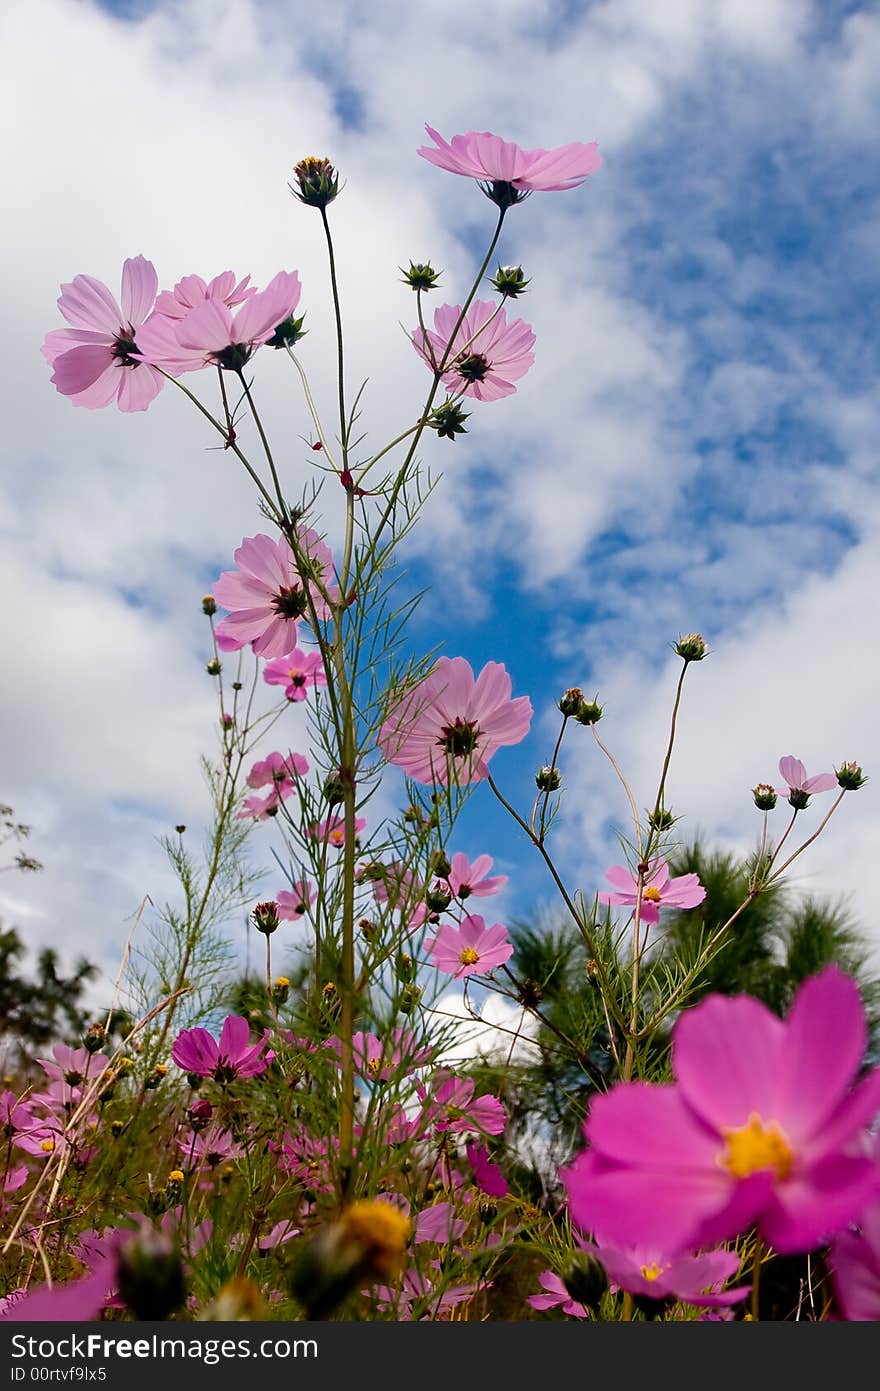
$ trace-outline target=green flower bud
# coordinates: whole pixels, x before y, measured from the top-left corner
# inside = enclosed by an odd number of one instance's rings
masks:
[[[297,181],[297,187],[289,185],[290,189],[299,200],[309,206],[320,208],[324,208],[337,197],[339,190],[339,176],[328,158],[308,156],[302,159],[294,167],[293,171]]]
[[[575,715],[575,719],[583,725],[587,726],[595,724],[601,719],[603,712],[603,707],[599,705],[596,698],[592,701],[583,700],[578,710]]]
[[[698,632],[680,636],[673,650],[686,662],[701,661],[707,654],[708,650],[705,640]]]
[[[253,923],[257,930],[268,936],[278,928],[280,922],[277,902],[271,901],[265,901],[257,904],[251,915]]]
[[[525,277],[521,266],[499,266],[495,275],[490,281],[493,287],[505,298],[515,298],[524,293],[530,281]]]
[[[186,1288],[180,1251],[168,1237],[153,1227],[145,1225],[124,1244],[119,1251],[118,1272],[118,1290],[136,1320],[151,1321],[163,1321],[183,1304],[186,1298]]]
[[[550,792],[558,790],[561,785],[562,778],[559,769],[553,766],[545,765],[540,768],[537,773],[535,779],[537,788],[541,791]]]
[[[215,658],[211,658],[206,664],[205,670],[210,676],[214,677],[220,675],[222,669],[222,665],[219,659]]]
[[[579,688],[575,687],[566,690],[561,698],[558,702],[558,707],[563,715],[567,717],[575,717],[584,701],[583,691]]]
[[[307,332],[302,327],[305,315],[298,318],[289,317],[280,323],[275,329],[272,335],[266,342],[266,346],[277,349],[294,346]]]
[[[454,439],[456,435],[468,433],[463,421],[469,418],[470,413],[464,412],[458,403],[447,401],[435,410],[428,420],[428,425],[437,431],[438,437]]]
[[[863,774],[861,767],[854,762],[844,762],[835,772],[840,787],[845,790],[857,790],[863,786],[867,779]]]
[[[435,271],[428,263],[416,263],[411,261],[409,270],[407,271],[400,267],[403,277],[403,283],[407,284],[415,291],[427,292],[438,287],[439,282],[438,278],[440,273]]]
[[[756,807],[763,811],[769,811],[774,809],[777,804],[777,794],[775,790],[770,784],[764,783],[758,783],[752,791],[753,796]]]
[[[201,600],[203,614],[207,616],[212,616],[216,613],[217,607],[216,601],[212,594],[206,594]]]
[[[572,1256],[565,1268],[559,1272],[561,1280],[572,1299],[588,1308],[597,1304],[608,1285],[606,1272],[598,1260],[588,1252],[578,1252]]]

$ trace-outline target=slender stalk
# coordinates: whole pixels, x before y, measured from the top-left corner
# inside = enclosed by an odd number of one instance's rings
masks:
[[[282,491],[271,449],[249,386],[241,369],[237,373],[250,408],[253,419],[259,434],[275,489],[282,520],[286,525],[288,521],[288,510]]]
[[[336,329],[337,345],[337,369],[340,427],[340,440],[344,467],[347,463],[348,443],[348,427],[345,403],[344,372],[344,349],[341,311],[337,280],[334,249],[326,209],[323,205],[320,210],[327,244]]]

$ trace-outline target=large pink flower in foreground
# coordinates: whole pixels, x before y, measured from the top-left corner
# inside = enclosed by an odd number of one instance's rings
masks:
[[[432,941],[426,946],[433,965],[457,979],[462,979],[474,974],[483,974],[504,963],[513,955],[514,949],[504,925],[497,923],[488,928],[480,915],[464,917],[459,929],[449,924],[443,924]]]
[[[552,150],[538,149],[526,150],[491,133],[470,131],[453,137],[450,143],[427,124],[425,129],[436,147],[420,147],[417,152],[427,160],[445,170],[477,180],[489,197],[504,207],[520,200],[532,191],[560,191],[578,186],[603,164],[596,142],[573,142]]]
[[[69,397],[74,405],[91,409],[102,408],[115,401],[122,412],[144,411],[164,386],[162,375],[137,357],[142,327],[154,305],[158,284],[156,270],[142,255],[124,261],[120,305],[106,285],[90,276],[78,274],[73,281],[62,285],[58,306],[71,328],[48,332],[41,349],[53,369],[52,381],[60,393]]]
[[[880,1188],[880,1169],[858,1148],[860,1134],[880,1109],[880,1069],[873,1069],[858,1086],[852,1087],[863,1061],[867,1037],[865,1013],[854,981],[832,965],[802,985],[784,1022],[750,996],[712,996],[680,1016],[674,1028],[672,1062],[675,1085],[624,1083],[594,1099],[585,1132],[590,1147],[562,1174],[574,1222],[608,1243],[651,1247],[671,1253],[708,1246],[737,1236],[756,1223],[765,1240],[781,1252],[808,1251],[858,1217]]]
[[[249,1020],[232,1014],[224,1021],[219,1042],[204,1028],[185,1029],[178,1034],[172,1049],[172,1057],[175,1063],[187,1073],[201,1077],[213,1077],[219,1081],[228,1082],[237,1077],[250,1078],[263,1072],[267,1064],[262,1055],[268,1043],[268,1032],[257,1045],[251,1045]]]
[[[239,372],[258,347],[271,338],[278,325],[291,316],[299,302],[301,289],[298,273],[280,271],[263,291],[242,295],[240,286],[235,286],[233,272],[224,273],[230,281],[227,296],[205,294],[199,302],[196,289],[190,284],[185,293],[198,301],[183,316],[175,313],[181,302],[176,290],[171,304],[163,298],[164,311],[153,314],[137,338],[140,357],[174,376],[211,366]],[[239,305],[234,314],[230,305]],[[220,289],[227,288],[225,279]]]
[[[276,540],[264,534],[244,538],[233,556],[239,569],[222,573],[213,588],[213,597],[228,613],[215,629],[226,649],[243,647],[250,642],[256,655],[268,658],[285,656],[296,646],[297,620],[311,614],[312,605],[319,619],[329,617],[330,610],[321,589],[334,599],[332,553],[313,529],[298,531],[298,546],[314,578],[304,579],[298,570],[293,550],[284,536]]]
[[[533,711],[528,697],[511,698],[512,682],[502,663],[488,662],[476,679],[470,665],[463,657],[441,657],[424,680],[403,698],[381,727],[379,741],[386,760],[404,768],[408,775],[422,783],[468,783],[488,776],[488,762],[500,746],[517,744],[527,735]]]
[[[433,331],[420,328],[412,332],[412,343],[429,368],[445,363],[442,380],[448,391],[486,401],[501,399],[515,392],[514,382],[523,376],[534,363],[535,333],[523,318],[508,322],[505,312],[494,302],[476,300],[469,308],[456,331],[462,306],[442,305],[435,310]]]
[[[651,867],[643,885],[640,917],[641,923],[656,924],[659,920],[659,909],[663,907],[685,909],[697,906],[705,899],[706,892],[695,872],[670,878],[668,865],[663,861],[657,861]],[[635,906],[638,900],[638,879],[626,866],[611,866],[604,875],[615,887],[616,892],[605,892],[598,895],[599,902],[611,905]]]

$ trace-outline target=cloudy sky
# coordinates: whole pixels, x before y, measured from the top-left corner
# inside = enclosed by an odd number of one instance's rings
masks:
[[[880,217],[876,146],[880,101],[880,13],[875,5],[831,0],[508,0],[308,4],[295,0],[6,0],[0,22],[7,71],[2,89],[5,295],[0,566],[5,633],[0,794],[33,829],[30,850],[47,866],[40,876],[0,880],[0,913],[34,941],[89,953],[111,977],[138,903],[173,891],[156,838],[182,820],[197,834],[206,811],[197,758],[213,746],[215,714],[199,598],[260,519],[247,481],[170,389],[143,415],[77,411],[52,388],[38,345],[57,318],[58,283],[85,271],[116,286],[124,257],[145,253],[167,287],[185,273],[300,271],[310,330],[302,351],[321,399],[332,404],[333,343],[319,219],[289,197],[289,167],[305,153],[330,154],[348,182],[333,210],[353,379],[369,378],[362,423],[378,445],[415,418],[426,374],[401,331],[414,306],[396,268],[411,258],[443,267],[443,299],[461,298],[495,211],[475,186],[417,158],[425,120],[446,134],[486,128],[529,147],[597,139],[605,164],[580,190],[535,196],[509,215],[500,259],[522,262],[532,282],[521,311],[537,332],[536,363],[511,400],[475,407],[465,439],[426,441],[424,460],[445,473],[410,550],[411,583],[431,583],[412,644],[506,664],[537,710],[530,741],[492,766],[521,805],[553,743],[555,697],[571,683],[601,694],[604,731],[644,806],[653,798],[676,672],[669,645],[680,632],[703,631],[713,655],[691,674],[669,793],[685,832],[746,851],[758,832],[749,790],[791,752],[820,772],[851,757],[880,770],[876,598],[880,581],[876,306]],[[557,847],[571,881],[593,894],[612,859],[626,804],[584,730],[564,763],[568,792]],[[880,946],[875,884],[880,828],[876,778],[845,805],[796,878],[805,889],[848,898]],[[492,853],[511,879],[504,910],[522,917],[549,897],[548,885],[485,795],[476,800],[454,849]],[[258,384],[292,495],[306,478],[308,421],[285,360],[265,353]]]

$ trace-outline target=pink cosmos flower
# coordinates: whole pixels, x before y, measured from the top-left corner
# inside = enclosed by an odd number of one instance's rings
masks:
[[[230,1132],[218,1126],[213,1126],[202,1131],[188,1133],[177,1141],[178,1149],[182,1152],[189,1167],[196,1169],[214,1169],[222,1163],[228,1163],[242,1156],[243,1151],[241,1145],[234,1140]]]
[[[405,1271],[399,1291],[388,1286],[378,1286],[364,1292],[367,1297],[373,1296],[379,1309],[393,1313],[397,1321],[409,1321],[415,1318],[428,1318],[435,1320],[444,1316],[453,1308],[469,1299],[481,1289],[489,1288],[489,1283],[446,1286],[439,1295],[427,1276],[411,1267]]]
[[[538,1278],[544,1293],[528,1296],[526,1302],[535,1309],[543,1311],[551,1308],[560,1307],[563,1313],[571,1317],[582,1318],[589,1318],[589,1311],[584,1305],[574,1300],[566,1288],[562,1278],[551,1270],[544,1270]]]
[[[230,1015],[224,1022],[218,1043],[205,1028],[184,1029],[178,1034],[172,1049],[172,1059],[184,1072],[201,1077],[212,1077],[221,1082],[229,1082],[236,1078],[250,1078],[263,1072],[267,1066],[262,1054],[268,1044],[268,1031],[257,1045],[250,1044],[250,1026],[248,1020],[240,1016]]]
[[[306,879],[302,879],[295,884],[291,890],[282,890],[275,897],[279,919],[291,921],[299,919],[307,912],[314,900],[315,894],[314,886]]]
[[[207,300],[217,300],[231,309],[257,294],[257,287],[249,285],[250,275],[237,282],[233,271],[225,271],[207,282],[197,274],[186,276],[177,282],[173,291],[162,291],[156,299],[154,313],[167,318],[180,320]]]
[[[286,655],[266,662],[262,675],[267,684],[281,685],[285,687],[285,695],[289,701],[298,702],[305,701],[309,687],[327,686],[327,680],[322,659],[318,652],[305,653],[296,647]]]
[[[473,1078],[461,1078],[451,1074],[440,1073],[435,1080],[433,1096],[429,1096],[426,1088],[421,1082],[416,1082],[416,1092],[423,1105],[419,1126],[427,1122],[438,1134],[446,1132],[460,1133],[481,1132],[487,1135],[500,1134],[504,1129],[506,1117],[503,1105],[498,1098],[487,1094],[474,1098],[475,1084]]]
[[[644,882],[640,917],[642,923],[655,924],[659,921],[659,908],[664,907],[683,909],[695,907],[705,899],[706,892],[697,875],[692,873],[670,878],[668,865],[663,861],[655,861]],[[638,879],[626,866],[611,866],[604,876],[615,886],[616,892],[598,894],[599,902],[614,905],[636,905],[638,896]]]
[[[463,657],[441,657],[423,681],[404,697],[382,725],[378,739],[386,760],[404,768],[408,775],[422,783],[447,783],[450,779],[462,785],[488,776],[488,762],[500,746],[517,744],[527,735],[533,711],[528,697],[511,698],[512,682],[503,664],[489,661],[475,680],[471,666]]]
[[[803,762],[790,755],[779,759],[779,773],[785,785],[776,789],[778,795],[786,798],[795,809],[802,810],[807,806],[810,794],[825,792],[837,787],[838,781],[834,773],[825,773],[808,777]]]
[[[725,1292],[719,1288],[740,1269],[740,1258],[732,1251],[716,1250],[698,1254],[687,1253],[670,1257],[644,1247],[617,1247],[603,1242],[601,1246],[581,1241],[580,1246],[599,1260],[613,1285],[636,1296],[658,1300],[673,1298],[701,1308],[723,1308],[740,1302],[748,1296],[751,1286],[742,1286]]]
[[[371,1033],[355,1032],[352,1037],[352,1046],[355,1070],[362,1076],[371,1081],[386,1081],[406,1073],[432,1059],[432,1048],[420,1047],[413,1033],[396,1027],[385,1041]],[[341,1056],[342,1046],[338,1038],[334,1036],[327,1040],[324,1046]]]
[[[449,924],[442,924],[435,937],[426,945],[433,966],[457,979],[462,979],[475,974],[484,974],[507,961],[513,955],[514,949],[504,925],[497,923],[487,928],[481,915],[473,915],[463,918],[459,928]]]
[[[84,1047],[77,1049],[61,1044],[55,1044],[52,1048],[53,1060],[37,1059],[38,1064],[50,1079],[51,1085],[47,1093],[35,1094],[31,1100],[39,1100],[50,1109],[64,1110],[72,1105],[78,1104],[82,1096],[82,1087],[94,1081],[108,1066],[110,1058],[100,1053],[91,1053]]]
[[[341,848],[345,842],[345,823],[343,818],[332,816],[311,827],[311,833],[318,839],[326,839],[333,848]],[[365,828],[367,823],[365,818],[355,817],[355,829],[356,835]]]
[[[466,1144],[466,1154],[472,1168],[475,1182],[482,1191],[489,1196],[501,1198],[508,1194],[509,1186],[500,1168],[490,1160],[486,1147],[482,1145]]]
[[[784,1022],[753,998],[713,995],[681,1015],[674,1026],[672,1060],[675,1085],[623,1083],[594,1099],[585,1131],[590,1146],[561,1176],[569,1194],[573,1221],[614,1244],[645,1246],[672,1253],[714,1245],[757,1225],[764,1238],[780,1252],[808,1251],[858,1217],[880,1188],[880,1171],[870,1158],[853,1151],[859,1135],[880,1109],[880,1068],[873,1069],[857,1087],[852,1085],[863,1061],[867,1035],[865,1013],[854,981],[832,965],[802,984]]]
[[[314,576],[305,582],[297,569],[294,553],[286,538],[275,540],[264,534],[244,538],[233,556],[239,569],[222,573],[213,589],[213,597],[229,613],[217,626],[216,632],[229,649],[233,642],[238,649],[250,642],[256,655],[268,658],[285,656],[296,644],[297,620],[310,612],[310,600],[319,619],[329,617],[330,609],[322,594],[322,588],[333,602],[336,591],[332,584],[333,564],[332,553],[313,529],[302,529],[297,533],[299,550],[303,553]]]
[[[416,328],[411,335],[414,347],[432,371],[436,365],[445,364],[442,380],[448,391],[484,401],[495,401],[516,392],[514,384],[533,366],[535,335],[526,320],[518,319],[508,322],[505,312],[496,302],[474,300],[456,331],[462,306],[442,305],[435,310],[433,331]]]
[[[334,1177],[330,1160],[330,1150],[338,1151],[338,1138],[315,1140],[304,1131],[294,1137],[290,1132],[285,1132],[281,1147],[280,1168],[292,1178],[304,1184],[314,1192],[331,1192],[334,1187]]]
[[[0,1314],[0,1321],[79,1322],[96,1320],[105,1306],[107,1286],[116,1279],[117,1259],[114,1253],[83,1278],[51,1287],[42,1284],[22,1293],[20,1298],[8,1301]]]
[[[283,797],[296,790],[297,779],[306,775],[310,768],[305,756],[292,752],[284,755],[277,751],[271,753],[264,759],[254,764],[246,778],[247,785],[255,790],[265,786],[271,786]]]
[[[457,899],[463,900],[471,896],[479,897],[496,895],[508,881],[507,875],[487,877],[493,863],[492,857],[480,854],[471,864],[463,853],[459,852],[452,857],[450,873],[446,881]]]
[[[152,314],[138,337],[139,356],[142,361],[154,364],[174,376],[211,366],[239,372],[259,346],[271,338],[277,327],[294,313],[302,293],[298,274],[280,271],[263,291],[237,296],[238,310],[233,314],[228,298],[216,295],[205,296],[181,316],[167,314],[168,300],[163,300],[163,311]],[[192,295],[194,276],[184,293]],[[175,290],[175,305],[180,303]],[[234,281],[232,272],[225,274]]]
[[[416,1218],[412,1240],[414,1244],[421,1244],[428,1241],[447,1244],[458,1240],[468,1226],[467,1219],[456,1218],[454,1204],[450,1202],[437,1202],[421,1211]]]
[[[526,150],[491,133],[470,131],[446,141],[429,125],[424,128],[436,147],[419,147],[418,154],[444,170],[477,180],[487,195],[504,208],[519,201],[533,191],[562,191],[578,186],[602,165],[596,142],[585,143],[573,142],[552,150]]]
[[[73,405],[97,410],[115,401],[122,412],[144,411],[164,386],[162,375],[138,358],[139,337],[156,298],[158,279],[153,264],[140,255],[123,262],[121,307],[105,284],[87,275],[77,275],[71,283],[63,284],[57,307],[72,327],[48,332],[41,351],[54,369],[52,380],[58,391],[71,399]]]
[[[833,1284],[839,1308],[847,1321],[880,1321],[880,1202],[872,1202],[859,1219],[858,1229],[849,1229],[842,1232],[832,1242],[829,1255]]]

